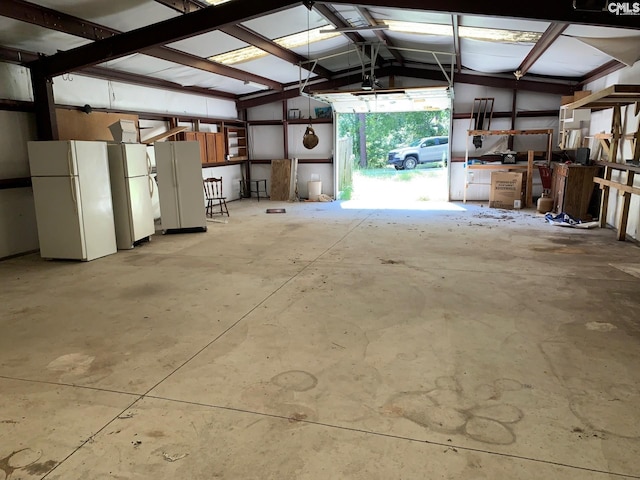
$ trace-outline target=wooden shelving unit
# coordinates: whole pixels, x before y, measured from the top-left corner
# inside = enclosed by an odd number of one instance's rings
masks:
[[[224,126],[224,133],[226,141],[226,150],[229,160],[247,160],[248,158],[247,128],[243,126]]]
[[[640,195],[640,188],[634,187],[634,182],[635,174],[640,172],[640,167],[609,162],[597,162],[597,164],[605,167],[604,178],[594,178],[593,181],[599,186],[602,191],[600,213],[600,227],[605,227],[606,223],[609,199],[610,192],[611,188],[615,189],[622,198],[622,206],[618,217],[617,238],[620,242],[626,240],[626,233],[631,200],[631,194]],[[612,172],[615,170],[622,172],[626,170],[626,181],[612,181]]]
[[[621,106],[636,104],[640,101],[640,85],[634,85],[616,84],[573,102],[563,106],[569,109],[585,109],[589,111],[596,111],[613,108],[611,132],[609,139],[599,139],[608,153],[608,158],[609,162],[615,163],[617,159],[618,148],[625,138],[625,132],[623,132],[623,124],[621,110]],[[633,134],[634,148],[633,158],[637,160],[640,155],[640,128]]]

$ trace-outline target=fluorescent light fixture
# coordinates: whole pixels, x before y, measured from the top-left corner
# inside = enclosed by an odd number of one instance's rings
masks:
[[[286,49],[291,49],[323,40],[339,36],[339,32],[322,33],[319,31],[327,26],[319,27],[309,31],[305,31],[272,40]],[[228,65],[235,64],[260,58],[268,55],[268,53],[254,46],[250,46],[210,57],[209,60]]]
[[[518,31],[473,27],[459,26],[459,37],[464,38],[486,41],[509,43],[536,43],[542,34],[537,32]],[[453,29],[451,25],[420,23],[386,20],[384,21],[389,27],[390,31],[406,33],[441,36],[453,36]]]
[[[348,32],[373,31],[380,30],[385,30],[389,29],[389,26],[385,24],[385,25],[364,26],[360,27],[352,27],[330,28],[320,30],[320,33],[326,33],[341,32],[339,33]]]
[[[215,6],[229,1],[231,0],[204,0],[208,3]]]

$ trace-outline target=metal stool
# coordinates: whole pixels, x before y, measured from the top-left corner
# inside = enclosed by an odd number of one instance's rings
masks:
[[[248,181],[249,185],[249,190],[246,189],[247,181],[241,178],[240,183],[241,194],[248,193],[249,199],[252,195],[252,192],[256,194],[258,201],[260,200],[260,194],[263,193],[263,198],[269,198],[267,191],[267,179],[252,179]],[[263,189],[260,189],[262,185]]]

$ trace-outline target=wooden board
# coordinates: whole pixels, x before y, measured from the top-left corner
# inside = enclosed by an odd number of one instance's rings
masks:
[[[58,108],[56,111],[59,139],[64,140],[112,141],[114,141],[109,126],[119,120],[132,120],[138,127],[138,116],[129,114],[99,112],[85,113],[83,111]]]
[[[172,136],[176,135],[181,132],[187,129],[188,127],[183,126],[181,127],[176,127],[171,129],[166,132],[156,135],[141,142],[148,145],[152,144],[156,141],[163,140]]]
[[[291,160],[288,159],[271,160],[271,184],[270,199],[278,201],[288,201],[290,198],[291,173]]]

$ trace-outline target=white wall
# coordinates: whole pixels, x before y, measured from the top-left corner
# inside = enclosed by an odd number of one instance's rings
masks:
[[[312,127],[319,139],[318,145],[310,150],[304,147],[303,138],[308,124],[287,124],[287,146],[289,158],[308,159],[308,160],[333,158],[334,142],[334,128],[333,123],[313,124]],[[285,158],[284,137],[284,124],[280,123],[274,125],[249,125],[249,146],[250,158],[258,160],[268,160]],[[312,174],[318,175],[322,185],[322,192],[334,197],[334,171],[333,164],[321,163],[298,163],[298,191],[301,198],[306,198],[308,194],[307,183],[310,179]],[[282,102],[277,102],[248,109],[247,114],[248,121],[272,120],[278,122],[283,120],[283,111]],[[310,113],[315,118],[315,107],[328,107],[324,103],[309,99],[305,97],[297,97],[287,101],[287,109],[299,109],[301,119],[308,118]],[[251,168],[251,179],[266,179],[268,192],[270,188],[270,164],[253,164]]]
[[[302,164],[298,163],[297,181],[298,187],[298,194],[301,199],[308,198],[308,181],[317,176],[322,183],[322,193],[334,197],[333,164]],[[271,164],[253,164],[251,167],[251,180],[267,179],[267,192],[269,192],[271,187]]]
[[[92,78],[74,74],[55,77],[53,86],[56,103],[81,106],[88,104],[96,108],[108,108],[127,111],[143,111],[164,114],[180,114],[220,118],[237,119],[237,113],[234,101],[214,98],[163,90]]]
[[[615,84],[629,84],[640,85],[640,61],[635,63],[633,67],[627,67],[586,85],[584,89],[594,92]],[[640,197],[632,194],[626,234],[635,239],[640,241]],[[593,112],[589,127],[589,134],[600,133],[611,133],[612,108],[598,112]],[[619,224],[619,217],[622,206],[622,198],[618,195],[616,190],[611,190],[608,206],[607,223],[617,228]],[[634,115],[634,104],[623,110],[623,123],[626,127],[625,133],[634,133],[639,128],[640,116]],[[618,163],[630,158],[632,155],[630,142],[625,141],[623,153],[618,152],[617,159]],[[614,173],[611,180],[626,182],[626,173]],[[640,175],[636,174],[634,182],[635,187],[640,187]]]
[[[250,125],[248,134],[249,140],[249,157],[252,159],[277,159],[284,158],[284,131],[282,125]]]

